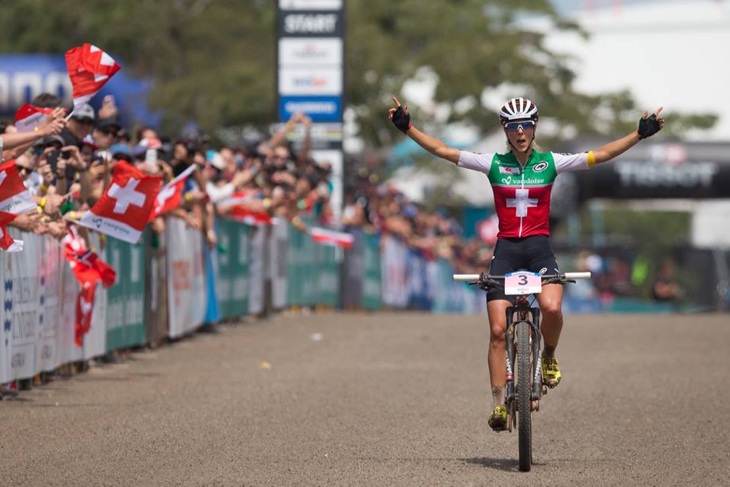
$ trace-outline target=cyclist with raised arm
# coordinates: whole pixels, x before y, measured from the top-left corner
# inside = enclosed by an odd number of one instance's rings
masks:
[[[604,145],[595,150],[577,154],[564,154],[540,151],[535,142],[536,127],[539,119],[537,105],[525,98],[514,98],[506,102],[499,111],[499,119],[507,138],[508,153],[474,153],[450,147],[439,140],[422,132],[411,124],[409,111],[394,97],[395,107],[389,110],[389,117],[396,127],[429,152],[461,167],[485,173],[494,192],[494,202],[499,221],[498,239],[494,249],[490,270],[491,275],[502,275],[522,269],[538,273],[559,274],[559,268],[549,240],[549,215],[551,190],[555,179],[559,173],[587,169],[617,157],[645,138],[650,137],[663,128],[664,118],[659,116],[661,107],[651,116],[646,112],[639,122],[638,129],[622,138]],[[488,359],[494,408],[488,423],[496,432],[508,428],[508,411],[504,404],[504,390],[506,383],[506,309],[514,303],[499,289],[491,289],[487,296],[487,306],[490,325],[490,342]],[[548,388],[555,388],[562,378],[555,354],[563,324],[561,309],[563,289],[561,284],[546,284],[536,296],[542,315],[541,331],[544,341],[541,369],[543,381]]]

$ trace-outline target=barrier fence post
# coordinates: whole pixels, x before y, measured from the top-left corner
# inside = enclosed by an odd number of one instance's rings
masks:
[[[167,273],[166,260],[165,233],[157,235],[152,232],[145,232],[144,236],[145,248],[145,290],[145,319],[146,342],[152,346],[158,346],[168,334],[167,291]]]

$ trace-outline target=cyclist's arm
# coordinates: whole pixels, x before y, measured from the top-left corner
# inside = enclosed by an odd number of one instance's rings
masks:
[[[412,125],[411,127],[407,132],[408,136],[423,148],[432,154],[436,156],[449,161],[455,164],[458,164],[460,155],[460,150],[455,148],[450,147],[440,140],[434,137],[428,135],[422,132]]]
[[[593,151],[595,159],[595,164],[598,164],[609,161],[614,158],[625,152],[639,142],[639,135],[637,131],[635,131],[630,134],[622,138],[609,143],[602,146],[596,150]]]

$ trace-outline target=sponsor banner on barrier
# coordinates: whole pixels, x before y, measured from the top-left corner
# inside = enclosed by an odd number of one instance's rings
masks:
[[[63,254],[61,243],[56,239],[45,237],[37,237],[41,245],[41,251],[38,256],[39,288],[41,312],[39,319],[39,333],[40,343],[36,363],[36,371],[51,371],[60,364],[58,350],[58,329],[65,325],[61,319],[61,313],[63,269],[66,264]]]
[[[216,276],[216,291],[221,319],[231,319],[248,314],[249,310],[249,281],[250,241],[251,227],[235,221],[221,219],[216,222],[217,226],[218,240],[220,250],[217,256],[218,262]]]
[[[408,277],[406,265],[408,251],[404,244],[396,238],[391,236],[385,236],[384,241],[382,255],[382,298],[385,305],[397,308],[406,308],[408,304]]]
[[[341,69],[337,67],[324,67],[320,68],[304,67],[281,67],[279,70],[279,94],[283,96],[290,95],[340,95],[342,92],[343,75]]]
[[[292,66],[299,64],[309,67],[313,65],[318,65],[341,66],[343,57],[343,40],[340,38],[281,38],[279,41],[279,61],[280,65]]]
[[[25,252],[7,254],[4,260],[5,268],[5,299],[6,317],[10,319],[12,329],[11,376],[12,380],[30,378],[37,373],[36,366],[36,355],[40,342],[42,333],[38,326],[42,316],[41,307],[40,281],[38,271],[38,257],[41,250],[39,236],[25,234]],[[16,239],[20,232],[10,230]]]
[[[265,267],[267,235],[268,227],[255,227],[251,236],[250,244],[249,287],[249,313],[254,314],[264,313],[265,285],[266,265]]]
[[[172,217],[168,219],[166,227],[167,257],[169,332],[170,338],[177,338],[193,331],[204,323],[207,301],[207,294],[206,277],[203,254],[203,240],[200,232],[188,227],[182,219]]]
[[[287,305],[287,243],[289,231],[289,225],[284,219],[277,219],[277,223],[272,227],[271,240],[269,247],[269,278],[271,279],[272,301],[273,308],[277,310],[284,309]]]
[[[312,122],[338,122],[342,119],[341,102],[341,97],[337,96],[281,96],[279,102],[279,120],[289,120],[296,113],[303,113],[311,118]]]
[[[381,264],[380,241],[379,236],[363,233],[362,236],[362,293],[361,304],[363,308],[371,310],[376,310],[380,308],[382,304],[381,293]]]
[[[144,316],[145,288],[144,283],[145,261],[143,244],[133,244],[109,237],[106,247],[106,259],[117,272],[117,282],[107,290],[106,317],[106,351],[137,346],[145,342]],[[95,310],[95,315],[101,315],[101,310]],[[97,300],[95,308],[99,305]]]

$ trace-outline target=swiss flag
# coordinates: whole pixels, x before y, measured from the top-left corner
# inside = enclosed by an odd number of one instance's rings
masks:
[[[63,238],[64,254],[80,287],[76,303],[75,341],[78,346],[83,346],[83,336],[90,330],[93,311],[96,284],[100,281],[107,288],[114,284],[117,275],[114,269],[102,260],[93,252],[87,248],[83,239],[78,234],[75,227],[70,227],[68,234]]]
[[[234,206],[231,210],[229,214],[230,217],[252,226],[271,225],[273,220],[269,214],[265,212],[255,211],[249,210],[242,206]]]
[[[16,112],[15,117],[15,122],[14,124],[18,132],[27,132],[31,131],[42,122],[46,115],[52,113],[53,109],[48,109],[36,107],[25,102]]]
[[[116,163],[112,171],[112,183],[99,200],[77,223],[100,232],[131,243],[137,242],[152,212],[161,184],[161,178],[157,176],[149,176],[126,162],[121,161]]]
[[[77,296],[76,309],[75,336],[75,342],[77,346],[82,347],[83,345],[83,337],[90,331],[92,319],[96,285],[94,284],[90,284],[87,286],[82,288]]]
[[[179,207],[182,199],[182,194],[185,182],[190,175],[194,170],[196,166],[192,165],[161,189],[156,198],[154,207],[149,219],[150,221],[159,216],[169,211]]]
[[[252,195],[245,192],[238,192],[228,197],[220,200],[215,204],[220,207],[230,207],[229,216],[231,218],[253,226],[267,225],[271,225],[273,220],[269,214],[263,211],[255,211],[248,208],[246,204],[256,198]]]
[[[25,187],[21,178],[18,173],[15,160],[13,159],[0,164],[0,212],[5,212],[19,215],[31,211],[36,210],[37,206],[31,195]]]
[[[120,68],[111,56],[92,44],[86,43],[81,46],[72,49],[66,52],[65,56],[68,73],[72,83],[74,108],[89,101]]]
[[[337,246],[345,248],[350,248],[354,242],[354,238],[351,234],[324,229],[315,227],[310,229],[309,232],[313,240],[326,245]]]
[[[495,245],[499,229],[499,220],[497,214],[493,214],[493,215],[476,223],[476,229],[481,240],[488,245]]]
[[[9,252],[17,252],[23,250],[23,241],[13,239],[7,231],[6,225],[15,219],[17,215],[5,212],[0,212],[0,248]]]

